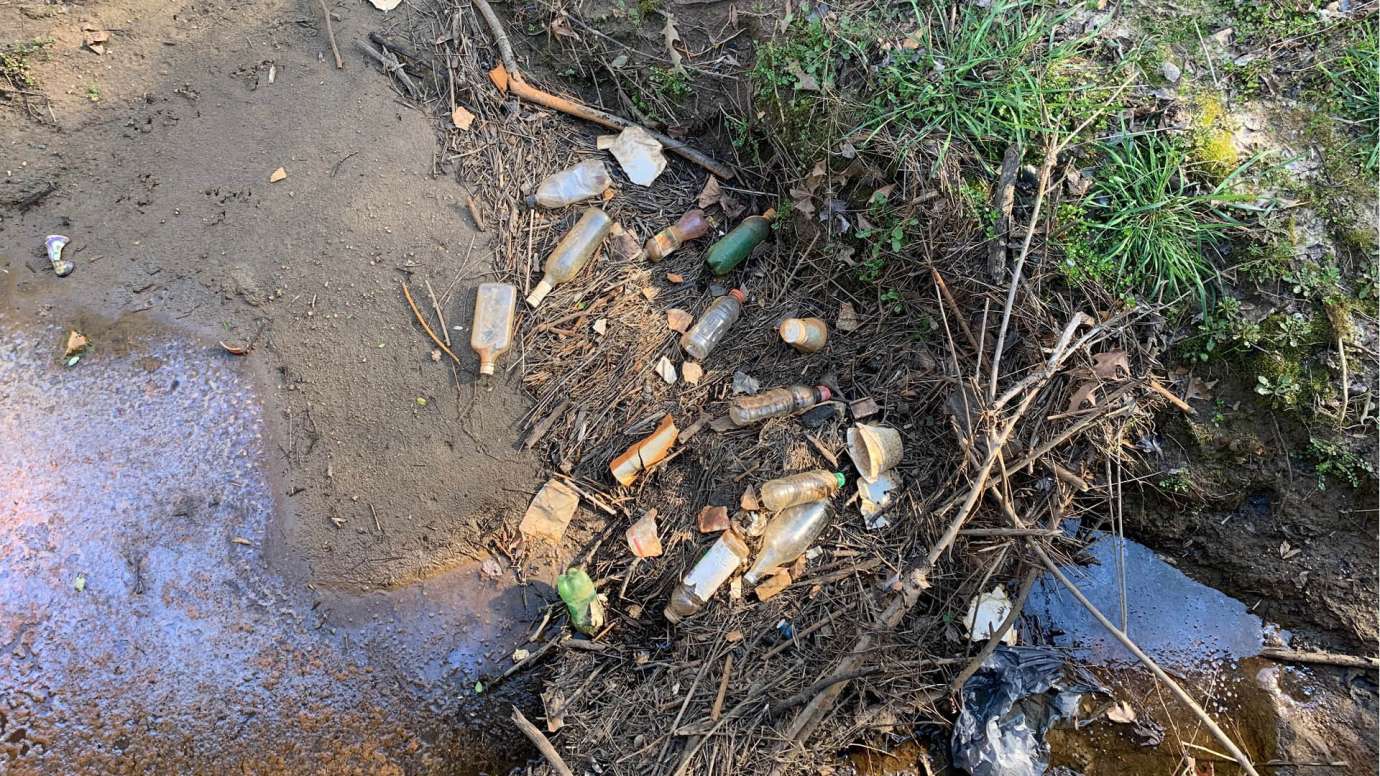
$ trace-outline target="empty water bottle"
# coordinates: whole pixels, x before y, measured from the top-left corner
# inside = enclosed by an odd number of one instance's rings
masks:
[[[536,192],[528,201],[529,205],[536,204],[546,208],[558,208],[598,196],[610,186],[612,180],[603,162],[592,159],[562,170],[547,177],[540,183]]]
[[[494,375],[496,359],[508,351],[512,343],[517,290],[513,285],[505,283],[484,283],[478,286],[472,324],[471,347],[480,360],[479,373],[483,375]]]
[[[682,337],[680,343],[683,350],[694,359],[703,361],[722,339],[727,331],[740,316],[746,298],[741,290],[733,289],[726,294],[714,300],[696,322]]]
[[[662,260],[687,242],[703,235],[710,227],[703,210],[695,209],[684,214],[676,223],[657,233],[646,242],[644,249],[649,260],[653,262]]]
[[[823,470],[814,470],[772,480],[763,484],[760,490],[761,501],[770,511],[779,511],[789,507],[813,501],[828,499],[840,490],[845,484],[845,478],[842,473]]]
[[[772,389],[755,395],[735,397],[730,403],[728,412],[731,423],[741,428],[770,418],[788,414],[814,406],[830,399],[832,394],[826,386],[820,385],[812,387],[800,385]]]
[[[724,532],[683,579],[673,592],[663,615],[673,624],[700,610],[714,593],[749,557],[750,551],[744,542],[731,529]]]
[[[827,501],[815,501],[791,507],[773,517],[764,531],[761,548],[756,559],[744,578],[750,584],[755,584],[768,572],[777,567],[790,563],[804,553],[833,516],[833,506]]]
[[[544,276],[525,300],[533,308],[537,307],[556,285],[569,281],[586,265],[611,229],[612,219],[598,207],[590,207],[585,210],[579,220],[566,234],[555,247],[544,262]]]

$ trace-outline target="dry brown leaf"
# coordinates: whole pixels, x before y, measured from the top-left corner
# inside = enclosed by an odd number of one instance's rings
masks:
[[[703,369],[697,362],[686,362],[682,364],[681,371],[682,377],[688,384],[695,385],[703,378]]]
[[[655,287],[643,287],[641,290],[641,294],[649,301],[653,300],[659,294],[659,289]]]
[[[699,208],[703,209],[719,203],[722,192],[720,184],[716,177],[710,175],[703,188],[697,198],[697,204]]]
[[[1210,401],[1214,398],[1211,389],[1216,385],[1217,381],[1205,381],[1196,375],[1190,377],[1187,385],[1186,396],[1186,400],[1193,400],[1197,399],[1206,401]]]
[[[475,119],[475,115],[463,106],[456,106],[452,112],[451,116],[454,126],[462,130],[468,130]]]
[[[1096,399],[1095,394],[1099,387],[1097,382],[1089,381],[1078,386],[1071,396],[1068,406],[1065,411],[1067,413],[1076,411],[1082,408],[1085,403],[1091,406],[1096,406]]]
[[[686,311],[679,308],[669,308],[666,312],[668,327],[673,330],[679,333],[685,333],[689,328],[693,320],[691,314]]]
[[[671,283],[678,284],[684,282],[684,276],[678,273],[668,272],[665,275],[666,280]]]
[[[836,327],[839,331],[846,332],[851,332],[856,330],[861,327],[861,322],[850,302],[842,302],[840,306],[838,317],[836,323]]]
[[[787,68],[789,73],[796,78],[795,89],[799,91],[809,91],[818,92],[820,88],[818,81],[812,76],[804,71],[799,62],[793,60]]]
[[[1093,373],[1100,378],[1111,380],[1121,379],[1130,375],[1129,361],[1127,353],[1121,350],[1115,350],[1094,354],[1093,359]]]
[[[754,487],[750,486],[744,492],[740,499],[740,508],[746,511],[757,511],[761,509],[761,505],[756,491]]]
[[[1106,718],[1113,722],[1123,724],[1128,724],[1136,721],[1136,713],[1127,701],[1119,701],[1111,706],[1106,713]]]
[[[788,587],[792,581],[790,573],[785,569],[778,569],[769,577],[761,581],[754,590],[759,600],[764,602],[778,594]]]
[[[682,56],[674,44],[681,41],[680,35],[674,24],[673,14],[665,13],[666,19],[662,32],[665,46],[672,64],[672,69],[678,72],[683,72]]]
[[[554,18],[549,25],[551,32],[556,35],[562,37],[567,37],[576,40],[580,40],[580,36],[571,29],[568,18],[563,13]]]

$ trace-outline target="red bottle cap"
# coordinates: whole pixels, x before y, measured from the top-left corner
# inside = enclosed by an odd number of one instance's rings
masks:
[[[830,389],[826,386],[822,385],[817,385],[816,388],[820,395],[820,402],[822,402],[830,400],[832,396]]]
[[[736,299],[741,304],[746,304],[746,296],[739,288],[729,289],[728,294]]]

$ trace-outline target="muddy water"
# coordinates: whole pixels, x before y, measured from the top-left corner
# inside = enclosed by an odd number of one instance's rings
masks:
[[[471,689],[478,675],[508,654],[540,604],[463,566],[402,589],[363,597],[328,595],[285,581],[263,559],[276,540],[275,503],[263,463],[266,448],[263,412],[246,363],[213,345],[163,331],[107,332],[74,367],[61,364],[62,327],[0,319],[0,773],[143,773],[246,769],[258,773],[474,773],[497,768],[509,758],[495,751],[484,719],[497,716]]]
[[[1123,546],[1108,535],[1098,535],[1087,550],[1095,564],[1065,567],[1065,572],[1112,621],[1120,621],[1119,555],[1123,560],[1128,634],[1187,689],[1255,762],[1313,763],[1305,766],[1270,766],[1271,773],[1376,773],[1376,703],[1372,678],[1352,672],[1282,665],[1257,657],[1265,643],[1288,641],[1289,634],[1261,621],[1243,603],[1191,579],[1144,546],[1128,541]],[[1087,665],[1110,690],[1111,698],[1086,698],[1084,708],[1089,717],[1111,700],[1129,702],[1136,720],[1116,723],[1103,716],[1079,727],[1051,730],[1052,764],[1089,776],[1121,774],[1174,774],[1183,772],[1184,754],[1212,763],[1217,774],[1240,773],[1236,764],[1222,761],[1220,746],[1185,706],[1179,703],[1049,575],[1039,580],[1024,610],[1030,615],[1024,636],[1067,649],[1071,657]]]

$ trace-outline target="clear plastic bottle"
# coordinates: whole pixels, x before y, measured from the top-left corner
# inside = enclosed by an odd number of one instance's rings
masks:
[[[753,424],[769,418],[792,413],[829,400],[832,394],[826,386],[820,385],[812,387],[800,385],[772,389],[756,395],[735,397],[730,403],[728,414],[731,422],[736,426],[741,427]]]
[[[744,578],[750,584],[755,584],[768,572],[775,568],[792,562],[806,551],[835,513],[829,501],[815,501],[791,507],[778,513],[768,524],[763,534],[761,548],[756,559]]]
[[[535,204],[547,208],[558,208],[598,196],[611,185],[612,180],[603,162],[596,159],[591,159],[555,173],[541,181],[535,194],[528,201],[529,205]]]
[[[494,375],[496,360],[511,348],[517,295],[516,286],[504,283],[483,283],[477,289],[472,324],[471,347],[480,360],[479,373],[483,375]]]
[[[788,318],[782,321],[778,329],[781,339],[799,352],[810,353],[819,351],[826,345],[828,336],[828,328],[824,319],[813,318]]]
[[[672,594],[663,612],[667,619],[674,624],[700,610],[716,591],[751,555],[746,544],[730,529],[721,534],[719,538],[684,577]]]
[[[763,484],[760,490],[761,503],[769,510],[774,512],[808,502],[828,499],[840,490],[845,484],[845,477],[843,473],[837,472],[832,473],[825,470],[814,470],[771,480]]]
[[[747,297],[738,289],[731,289],[727,294],[714,300],[694,324],[682,337],[680,343],[683,350],[694,359],[702,362],[722,339],[728,330],[739,318]]]
[[[533,308],[538,306],[555,286],[570,280],[583,269],[611,229],[612,219],[598,207],[590,207],[585,210],[579,220],[564,236],[548,256],[543,265],[544,276],[525,300]]]
[[[686,213],[674,224],[659,232],[648,240],[644,246],[648,260],[654,262],[662,260],[687,242],[703,235],[708,231],[709,225],[703,210],[695,209]]]

